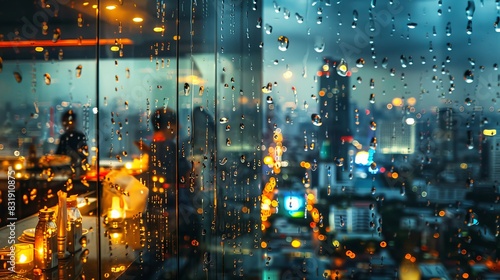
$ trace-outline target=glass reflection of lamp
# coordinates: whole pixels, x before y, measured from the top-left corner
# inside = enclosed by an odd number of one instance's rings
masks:
[[[23,274],[28,272],[32,270],[34,267],[34,249],[33,244],[22,243],[14,244],[15,248],[15,272],[19,274]]]
[[[111,207],[108,211],[108,221],[111,225],[113,228],[117,228],[119,223],[122,222],[125,216],[125,211],[122,205],[121,204],[120,197],[116,196],[113,196],[112,199]]]

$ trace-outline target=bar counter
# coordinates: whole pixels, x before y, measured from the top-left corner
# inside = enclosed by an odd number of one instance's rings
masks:
[[[59,259],[58,267],[44,271],[39,275],[35,272],[31,271],[25,274],[8,273],[6,261],[2,259],[2,269],[0,273],[0,278],[7,279],[116,279],[123,275],[131,265],[139,256],[144,243],[144,230],[141,217],[119,221],[105,226],[103,219],[95,216],[96,210],[96,202],[95,198],[89,198],[87,205],[79,207],[83,216],[82,226],[85,233],[82,239],[82,249],[64,259]],[[38,221],[38,215],[34,215],[15,222],[16,243],[30,243],[23,238],[23,231],[30,229],[35,227]],[[11,229],[3,226],[0,230],[0,248],[5,248],[9,246],[8,239]],[[112,228],[113,224],[117,228]]]

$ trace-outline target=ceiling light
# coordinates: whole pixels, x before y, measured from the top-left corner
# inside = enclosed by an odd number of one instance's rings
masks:
[[[135,17],[131,20],[134,20],[132,21],[138,23],[143,22],[143,18],[141,17]]]
[[[35,51],[38,52],[43,52],[44,48],[42,47],[35,47]]]
[[[112,10],[116,9],[116,6],[114,5],[108,5],[110,6],[106,6],[107,11],[108,10]]]
[[[157,26],[153,28],[153,31],[156,32],[163,32],[165,30],[164,27],[165,26]]]

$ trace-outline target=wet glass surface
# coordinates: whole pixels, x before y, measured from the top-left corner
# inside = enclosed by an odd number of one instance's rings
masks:
[[[499,243],[500,225],[498,147],[499,55],[495,48],[499,40],[500,2],[476,0],[460,1],[348,1],[334,0],[266,1],[82,1],[45,1],[1,3],[0,17],[0,152],[2,185],[0,207],[14,212],[0,211],[0,235],[7,234],[9,218],[16,217],[20,222],[15,235],[20,236],[39,209],[56,206],[59,189],[95,201],[86,204],[85,219],[94,225],[88,255],[80,275],[105,279],[500,279]],[[61,143],[74,143],[74,150],[59,149]],[[62,118],[70,110],[71,119]]]

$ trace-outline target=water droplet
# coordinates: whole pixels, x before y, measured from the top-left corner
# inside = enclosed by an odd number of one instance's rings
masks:
[[[312,114],[311,117],[312,124],[316,126],[321,126],[322,124],[322,119],[320,115],[316,114]]]
[[[466,34],[469,35],[473,34],[472,33],[472,22],[470,19],[467,24],[466,30]]]
[[[286,8],[284,8],[284,12],[283,13],[284,19],[289,19],[290,17],[290,11]]]
[[[384,57],[382,61],[382,66],[385,70],[387,68],[388,64],[388,58],[386,57]]]
[[[324,51],[325,47],[325,41],[323,37],[320,37],[316,39],[314,46],[314,50],[318,53],[320,53]]]
[[[18,72],[14,72],[13,74],[15,79],[17,83],[21,83],[22,81],[22,75]]]
[[[464,79],[466,83],[472,83],[474,80],[474,75],[472,71],[470,70],[466,70],[464,73]]]
[[[356,65],[359,69],[360,68],[364,67],[365,63],[365,60],[363,58],[359,58],[358,60],[357,58]]]
[[[262,87],[262,91],[263,93],[267,93],[267,94],[272,92],[273,88],[273,85],[270,81],[267,85]]]
[[[185,96],[189,95],[190,91],[190,85],[187,83],[185,83],[183,89],[184,94]]]
[[[273,4],[274,10],[277,14],[278,13],[281,11],[281,7],[278,5],[276,1],[273,1]]]
[[[54,43],[58,41],[59,41],[59,40],[61,36],[61,32],[60,28],[56,28],[53,32],[53,35],[52,40]]]
[[[448,22],[446,26],[445,32],[446,36],[451,36],[452,33],[451,22]]]
[[[375,94],[373,93],[371,93],[369,98],[369,102],[373,104],[375,103]]]
[[[415,29],[416,28],[418,24],[414,22],[411,22],[407,24],[407,27],[410,29]]]
[[[401,66],[402,68],[406,68],[408,63],[407,58],[403,55],[402,54],[400,58]]]
[[[295,14],[296,19],[299,24],[302,23],[303,23],[304,19],[303,16],[302,16],[298,13]]]
[[[221,165],[225,165],[227,162],[227,157],[222,158],[220,161],[219,159],[219,164]]]
[[[343,59],[341,59],[340,63],[337,65],[336,70],[338,75],[344,77],[346,77],[348,73],[348,66],[345,60]]]
[[[46,85],[50,85],[51,83],[51,77],[49,73],[45,73],[44,76],[44,80]]]
[[[264,28],[264,29],[267,35],[268,34],[272,34],[273,28],[271,25],[267,24],[266,24]]]
[[[474,0],[469,0],[465,11],[468,20],[472,20],[473,16],[474,16],[475,8],[475,4]]]
[[[278,49],[281,51],[286,51],[288,49],[289,43],[289,39],[285,36],[279,36],[278,38],[279,46],[278,44]]]

